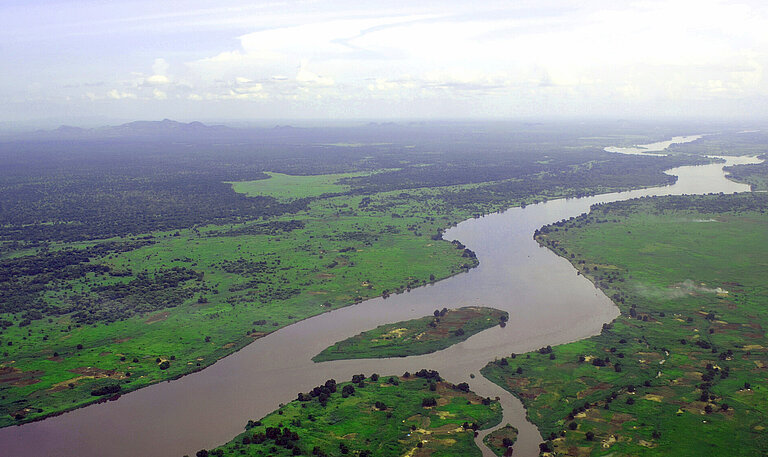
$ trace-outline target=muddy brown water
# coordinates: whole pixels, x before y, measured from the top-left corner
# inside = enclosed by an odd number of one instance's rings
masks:
[[[611,301],[582,276],[577,276],[569,262],[537,244],[532,237],[535,228],[588,211],[591,204],[651,195],[747,192],[748,187],[725,179],[721,164],[674,168],[667,173],[680,177],[675,185],[575,199],[560,199],[467,220],[445,232],[445,239],[457,239],[476,252],[481,264],[469,272],[386,299],[379,298],[304,320],[272,333],[202,371],[171,382],[160,383],[122,396],[116,401],[90,406],[39,422],[0,429],[0,456],[25,456],[98,457],[109,456],[180,456],[227,442],[240,432],[247,420],[259,418],[329,378],[344,382],[356,373],[391,375],[426,368],[438,370],[450,383],[468,382],[473,390],[482,396],[499,397],[504,410],[503,424],[510,423],[520,430],[514,456],[537,456],[541,435],[527,420],[520,401],[483,377],[478,370],[495,358],[586,338],[599,333],[602,324],[616,318],[618,310]],[[430,315],[436,308],[472,305],[490,306],[508,311],[510,318],[505,328],[494,327],[447,349],[432,354],[401,358],[313,363],[310,358],[333,343],[382,324]],[[758,162],[752,158],[731,158],[727,164]],[[486,457],[494,455],[481,446]]]

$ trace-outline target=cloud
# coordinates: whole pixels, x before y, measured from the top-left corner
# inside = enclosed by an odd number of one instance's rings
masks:
[[[31,69],[3,71],[8,92],[24,93],[16,97],[89,98],[159,100],[151,106],[178,106],[186,100],[200,101],[201,111],[209,100],[264,101],[263,113],[284,112],[285,106],[311,109],[313,114],[356,112],[363,116],[388,115],[395,104],[403,111],[455,117],[471,112],[508,116],[524,114],[589,114],[678,112],[681,106],[693,113],[706,109],[717,115],[745,113],[745,99],[768,115],[768,108],[757,105],[768,96],[768,83],[764,70],[768,64],[768,35],[764,32],[768,9],[762,1],[742,0],[738,3],[722,0],[644,0],[636,2],[556,0],[552,2],[485,2],[477,5],[451,1],[372,5],[341,0],[293,3],[289,13],[285,4],[231,0],[217,9],[192,7],[182,12],[164,4],[139,9],[130,1],[118,6],[119,14],[100,7],[89,10],[88,20],[103,33],[83,52],[94,64],[55,68],[66,87],[51,87]],[[77,43],[66,38],[86,16],[77,4],[59,20],[43,9],[62,48]],[[88,88],[88,81],[106,81],[101,89]],[[7,30],[0,30],[2,37],[14,36]],[[46,59],[44,68],[57,59]]]
[[[167,76],[163,75],[155,74],[144,79],[144,83],[150,85],[168,85],[171,81]]]
[[[167,72],[170,66],[166,60],[162,58],[156,58],[152,66],[152,69],[155,75],[166,75]]]
[[[137,95],[133,93],[120,91],[116,89],[113,89],[107,92],[107,97],[113,99],[117,100],[126,99],[136,99]]]
[[[308,60],[303,60],[300,66],[295,79],[299,82],[303,83],[307,83],[318,86],[331,86],[335,84],[333,78],[316,74],[308,70]]]

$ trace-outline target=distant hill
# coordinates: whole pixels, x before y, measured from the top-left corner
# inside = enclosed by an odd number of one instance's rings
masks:
[[[32,133],[14,135],[18,138],[69,140],[104,139],[115,138],[123,139],[174,140],[226,137],[230,138],[243,135],[245,131],[220,125],[206,125],[200,122],[184,123],[168,119],[160,121],[136,121],[115,126],[109,126],[94,128],[82,128],[63,125],[53,130],[39,130]]]

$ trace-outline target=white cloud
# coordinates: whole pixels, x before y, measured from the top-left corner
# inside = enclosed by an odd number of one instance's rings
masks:
[[[165,75],[170,67],[169,63],[165,59],[161,58],[156,58],[152,66],[153,73],[156,75]]]
[[[113,89],[108,92],[107,93],[107,97],[117,100],[124,99],[136,99],[137,95],[133,93],[120,91],[116,89]]]
[[[155,25],[142,30],[142,20],[108,22],[138,40],[145,40],[130,63],[123,64],[123,55],[99,73],[67,80],[66,96],[97,97],[85,81],[106,80],[111,92],[95,92],[99,98],[161,100],[166,107],[187,99],[202,102],[217,100],[261,100],[276,112],[285,106],[308,107],[314,114],[346,112],[349,106],[362,116],[376,116],[391,101],[406,111],[451,116],[493,108],[489,113],[507,116],[523,113],[540,114],[567,112],[590,114],[631,111],[630,106],[658,107],[659,111],[680,106],[740,107],[738,99],[768,97],[768,83],[764,70],[768,64],[768,5],[756,0],[640,0],[626,3],[603,0],[570,0],[467,3],[453,1],[425,2],[389,6],[333,1],[297,5],[289,14],[280,5],[243,3],[241,8],[172,12],[147,11]],[[167,18],[177,46],[152,44],[154,35],[143,37]],[[125,77],[115,81],[113,68],[120,68]],[[41,96],[45,86],[40,80],[34,95]]]
[[[316,74],[308,70],[308,62],[305,60],[303,60],[300,66],[296,76],[296,81],[303,83],[308,83],[319,86],[331,86],[335,84],[333,78]]]
[[[170,83],[171,81],[170,80],[167,76],[163,75],[156,74],[151,76],[150,76],[145,79],[144,82],[149,85],[165,85]]]

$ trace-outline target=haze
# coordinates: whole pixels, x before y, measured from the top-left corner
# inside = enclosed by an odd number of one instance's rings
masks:
[[[204,1],[51,1],[5,0],[0,7],[0,122],[12,125],[43,119],[75,125],[112,119],[160,119],[167,116],[181,120],[307,118],[501,118],[535,116],[684,117],[765,117],[768,112],[768,84],[764,70],[768,61],[768,9],[764,2],[678,1],[553,1],[485,2],[480,6],[455,1],[425,2],[285,2],[219,1],[215,7]]]

